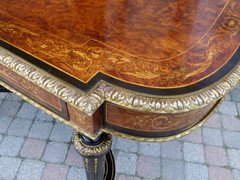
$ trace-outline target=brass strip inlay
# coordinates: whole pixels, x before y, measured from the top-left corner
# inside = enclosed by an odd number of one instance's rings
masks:
[[[4,11],[0,10],[3,15],[8,16],[27,25],[39,30],[56,37],[62,40],[75,45],[75,46],[82,47],[90,41],[93,40],[104,45],[114,49],[125,54],[127,54],[133,57],[136,57],[140,59],[144,59],[152,61],[155,61],[155,58],[154,60],[152,59],[145,58],[131,54],[127,52],[123,51],[105,43],[93,38],[89,38],[87,41],[80,45],[67,40],[57,35],[44,30],[37,27],[22,20],[10,15],[11,14],[5,14]],[[170,58],[163,59],[160,61],[170,60],[182,55],[183,54],[187,52],[193,48],[202,41],[202,40],[210,30],[216,23],[219,19],[219,18],[222,14],[226,8],[230,1],[231,0],[228,0],[225,4],[221,11],[220,11],[218,15],[211,26],[210,27],[204,34],[197,42],[197,43],[181,53],[175,56]],[[157,60],[159,60],[158,58]]]
[[[9,14],[5,14],[5,12],[0,9],[0,13],[1,13],[5,16],[7,16],[15,20],[20,21],[20,22],[29,26],[36,29],[37,30],[39,30],[51,35],[64,41],[79,47],[82,47],[83,46],[91,40],[91,38],[82,44],[81,45],[77,44],[76,44],[61,37],[56,35],[57,34],[54,34],[39,28],[20,19],[15,18],[17,17],[12,16]]]
[[[72,74],[65,69],[66,70],[61,69],[58,67],[42,59],[40,59],[50,65],[67,74],[77,79],[82,82],[86,83],[90,81],[96,74],[100,72],[114,78],[124,82],[139,85],[137,83],[121,79],[120,77],[116,77],[112,75],[111,75],[103,70],[97,70],[88,77],[83,77],[85,78],[81,79],[75,75]],[[195,76],[197,74],[205,72],[210,66],[211,65],[209,62],[208,66],[203,66],[205,67],[200,66],[199,69],[197,69],[195,73],[191,74],[192,73],[188,73],[186,76],[183,72],[179,72],[178,76],[177,74],[176,76],[182,78],[183,82],[186,78],[190,77],[189,75]],[[209,74],[193,82],[194,81],[187,83],[189,84],[178,85],[174,86],[174,88],[183,87],[190,85],[191,85],[204,79],[205,79],[210,76],[222,67],[225,65],[223,63],[222,65],[213,71]],[[220,13],[217,17],[214,22],[208,30],[204,35],[204,36],[200,38],[199,42],[197,44],[204,38],[209,31],[215,25],[217,21],[224,11],[229,4],[230,0],[228,0],[225,4]],[[213,53],[215,52],[209,51],[211,52],[206,52],[206,55],[209,57],[205,59],[207,62],[210,58],[211,60],[215,54],[220,53],[218,52]],[[159,87],[148,85],[141,84],[141,86],[152,88],[163,88],[170,89],[173,87],[166,87],[163,85]],[[135,72],[125,72],[122,74],[128,75],[132,75],[135,77],[142,75],[141,73],[137,75],[138,71]],[[206,46],[208,46],[215,37],[211,37],[207,43]],[[103,43],[94,39],[89,39],[86,43],[92,40],[102,44],[105,44]],[[89,58],[85,52],[79,51],[84,57],[88,57]],[[230,28],[229,32],[230,34],[229,36],[233,35],[237,30],[233,31],[235,32],[233,33]],[[146,77],[150,77],[148,73],[144,69],[143,74],[144,72]],[[124,52],[115,48],[118,51],[126,54],[126,52]],[[132,60],[132,64],[134,67],[134,60]],[[228,16],[224,18],[228,18],[231,16],[228,13],[229,16]],[[232,1],[233,5],[236,1]],[[155,74],[155,76],[159,76],[159,74]],[[41,49],[38,49],[39,52],[41,52]],[[221,28],[222,24],[218,27]],[[29,24],[29,26],[33,26],[31,25]],[[54,35],[57,37],[59,36]],[[8,15],[8,16],[12,17],[9,15]],[[112,47],[111,47],[111,48],[115,49]],[[69,49],[66,50],[69,51]],[[180,77],[182,76],[184,76],[184,77]],[[47,33],[50,34],[52,33]],[[78,46],[81,47],[83,46]],[[92,48],[94,47],[89,47]],[[211,48],[214,49],[216,48]],[[168,74],[170,73],[165,73]]]
[[[89,175],[90,173],[89,162],[88,158],[84,158],[85,162],[86,170]]]
[[[141,59],[143,59],[151,61],[157,61],[155,60],[161,61],[165,61],[173,59],[180,56],[184,54],[192,49],[201,42],[206,35],[213,27],[219,19],[219,18],[222,14],[223,12],[226,8],[229,3],[230,0],[228,0],[221,11],[216,18],[213,23],[210,27],[204,34],[197,42],[197,43],[192,46],[186,50],[173,57],[169,58],[161,59],[151,59],[145,58],[131,54],[127,52],[123,51],[120,50],[103,42],[96,40],[98,39],[92,39],[95,41],[109,47],[114,49],[125,54],[129,54],[127,55]]]
[[[78,89],[73,87],[42,70],[37,67],[27,63],[21,58],[0,47],[0,63],[12,70],[21,76],[36,84],[47,91],[55,95],[85,113],[91,116],[102,104],[105,100],[124,107],[144,112],[165,113],[172,113],[185,112],[191,110],[198,109],[207,105],[215,102],[224,96],[240,82],[240,63],[222,79],[211,86],[202,90],[187,94],[176,96],[163,96],[139,95],[139,93],[129,91],[101,81],[100,84],[87,95]]]
[[[187,135],[188,135],[202,126],[215,112],[221,104],[223,102],[224,98],[222,98],[218,103],[212,110],[209,114],[205,116],[202,120],[191,127],[185,131],[180,133],[179,134],[165,137],[154,138],[150,137],[141,137],[130,135],[125,134],[118,132],[107,129],[103,129],[104,132],[116,136],[127,139],[132,140],[140,141],[145,142],[162,142],[175,140],[183,137]]]
[[[98,170],[98,159],[96,157],[94,160],[94,174],[97,174]]]
[[[195,113],[204,112],[205,109],[201,109],[189,111],[187,113],[189,114],[174,113],[168,114],[150,113],[138,115],[139,112],[142,113],[139,111],[134,112],[137,114],[132,114],[129,116],[124,116],[124,113],[120,114],[125,117],[114,122],[110,120],[111,117],[111,113],[108,108],[109,106],[113,106],[115,108],[122,108],[118,106],[118,105],[106,103],[105,116],[105,122],[115,126],[130,130],[132,130],[144,132],[166,132],[170,131],[175,130],[189,126],[194,123],[192,118],[191,118]],[[154,120],[157,120],[159,117],[168,119],[170,122],[169,121],[168,127],[161,124],[161,126],[155,126],[154,124]],[[135,124],[129,125],[129,122],[134,122],[136,117],[136,119],[138,119]],[[127,122],[125,123],[121,123],[121,120],[127,119],[128,117],[130,119],[125,121]],[[140,129],[140,127],[147,127],[150,129]],[[173,120],[174,119],[178,119],[178,121],[174,122],[170,121]],[[151,117],[151,115],[159,115],[155,117]],[[212,105],[213,106],[209,108],[211,109],[216,105]],[[176,125],[172,126],[173,122]],[[127,110],[132,110],[130,109],[124,108]],[[170,115],[174,115],[171,118]],[[188,123],[184,124],[184,122],[188,122]],[[113,115],[115,114],[112,114],[113,118],[114,117]],[[189,121],[191,119],[190,123]]]

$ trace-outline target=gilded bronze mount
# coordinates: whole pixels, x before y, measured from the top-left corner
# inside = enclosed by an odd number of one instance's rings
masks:
[[[91,115],[106,101],[128,108],[145,112],[160,113],[174,113],[185,112],[191,110],[198,109],[207,105],[215,102],[223,97],[240,82],[240,64],[238,64],[234,70],[229,73],[220,81],[207,88],[192,93],[175,96],[152,96],[138,93],[117,87],[107,82],[101,81],[88,93],[86,93],[53,76],[39,68],[33,65],[28,63],[23,59],[15,55],[4,48],[0,47],[0,63],[5,66],[51,93],[85,113]]]

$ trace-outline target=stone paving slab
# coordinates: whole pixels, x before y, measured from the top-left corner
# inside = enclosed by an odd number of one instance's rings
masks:
[[[69,170],[69,167],[65,165],[59,164],[54,164],[51,163],[47,164],[42,177],[42,180],[66,180]]]
[[[236,106],[236,102],[232,101],[224,101],[220,107],[219,108],[219,112],[225,114],[231,115],[232,116],[236,116],[238,115],[238,111]]]
[[[20,157],[32,159],[40,159],[42,156],[46,146],[46,141],[42,140],[35,139],[29,138],[27,139],[26,139],[24,143],[20,153]]]
[[[187,142],[198,143],[202,143],[203,141],[202,132],[201,128],[199,129],[198,129],[190,134],[182,138],[182,140],[186,141]]]
[[[13,156],[13,157],[18,155],[24,142],[24,138],[20,137],[9,136],[5,136],[0,145],[0,155],[7,156]]]
[[[240,150],[232,149],[228,149],[227,152],[228,154],[230,167],[235,168],[239,170],[240,170]]]
[[[153,179],[160,178],[161,174],[160,158],[158,158],[147,156],[139,156],[138,159],[137,170],[137,174],[140,176]],[[152,169],[151,170],[151,171],[148,170]]]
[[[122,151],[129,152],[134,152],[134,153],[138,151],[138,145],[139,143],[135,141],[132,140],[122,139],[117,138],[116,147],[118,149]]]
[[[161,153],[160,148],[161,148],[160,143],[150,143],[143,142],[139,143],[139,154],[151,156],[156,157],[160,157],[160,151]]]
[[[202,130],[203,136],[203,140],[205,144],[210,145],[219,146],[223,146],[223,142],[222,133],[220,129],[210,128],[203,127]]]
[[[232,174],[234,179],[236,180],[240,180],[240,170],[238,170],[234,169]]]
[[[45,140],[47,140],[49,137],[52,131],[53,123],[51,122],[47,122],[35,121],[32,126],[28,134],[29,137]]]
[[[82,180],[86,180],[85,171],[85,170],[86,169],[82,168],[75,167],[74,166],[70,168],[67,176],[67,180],[79,180],[77,179]]]
[[[0,115],[0,133],[2,133],[2,134],[6,132],[7,132],[7,131],[13,120],[13,117],[5,116]]]
[[[74,146],[75,145],[71,145],[68,151],[67,157],[65,161],[65,164],[70,166],[83,167],[84,167],[83,160],[82,162],[82,157],[77,151]]]
[[[52,121],[55,119],[53,117],[40,110],[39,110],[36,115],[35,118],[35,120],[44,121]]]
[[[214,167],[210,166],[209,169],[209,179],[224,180],[229,180],[233,179],[233,175],[230,169],[223,168],[219,167]]]
[[[239,118],[235,117],[231,117],[223,115],[222,114],[221,119],[223,126],[223,128],[227,130],[240,131],[240,123]]]
[[[203,127],[188,135],[178,140],[162,143],[148,143],[132,141],[116,137],[113,137],[113,142],[112,149],[115,157],[116,165],[116,180],[221,180],[240,180],[240,103],[237,96],[240,89],[240,84],[226,99],[220,108],[209,120]],[[81,156],[77,152],[72,141],[73,129],[57,121],[50,116],[34,107],[13,94],[7,93],[0,93],[0,179],[3,180],[39,180],[85,180],[86,178],[84,167]]]
[[[175,159],[182,159],[183,157],[183,150],[182,146],[183,146],[181,142],[177,141],[168,141],[170,142],[165,142],[161,143],[161,156],[162,158]]]
[[[202,144],[197,144],[185,142],[183,145],[183,147],[184,157],[185,161],[189,162],[204,163],[205,163],[205,157],[204,148]]]
[[[232,100],[238,102],[240,102],[240,89],[235,88],[235,90],[234,88],[231,92]]]
[[[70,142],[72,137],[73,132],[73,128],[70,127],[65,125],[66,124],[60,123],[55,123],[54,127],[53,128],[49,139],[53,141],[64,142]]]
[[[22,163],[18,173],[17,175],[17,179],[20,180],[39,180],[41,178],[43,171],[45,167],[45,163],[41,161],[37,160],[25,159]],[[29,173],[30,172],[32,173]]]
[[[9,157],[5,156],[7,157],[2,156],[4,157],[0,157],[0,179],[6,180],[10,180],[15,178],[17,174],[19,168],[21,164],[22,160],[18,158],[13,157]]]
[[[63,163],[65,160],[67,154],[68,148],[69,145],[65,143],[53,142],[49,142],[46,147],[42,160],[47,162],[56,163]]]
[[[5,101],[1,104],[0,109],[0,113],[2,117],[3,115],[12,117],[15,116],[22,104],[20,102],[12,101]]]
[[[240,149],[240,132],[234,131],[224,131],[223,134],[224,142],[227,147],[232,148]]]
[[[122,152],[120,151],[118,155],[116,157],[115,155],[116,162],[115,160],[116,169],[118,169],[118,172],[121,173],[128,175],[136,175],[137,169],[137,162],[138,158],[137,154]]]
[[[212,146],[206,146],[205,149],[205,155],[207,163],[214,166],[228,166],[229,164],[228,165],[228,160],[227,156],[226,149],[222,147]]]
[[[208,180],[209,175],[208,174],[208,169],[206,165],[205,164],[191,163],[186,163],[185,166],[185,179],[188,180]]]
[[[25,137],[27,135],[30,128],[32,124],[32,121],[27,120],[25,119],[19,118],[15,118],[12,123],[8,130],[8,134],[14,136]]]
[[[18,117],[26,119],[30,119],[30,120],[34,119],[35,115],[36,117],[36,111],[37,113],[38,109],[32,105],[26,102],[24,102],[19,110],[17,114],[17,118]]]
[[[162,178],[165,180],[184,180],[184,162],[179,160],[167,159],[162,159],[162,164],[161,162],[162,170]]]

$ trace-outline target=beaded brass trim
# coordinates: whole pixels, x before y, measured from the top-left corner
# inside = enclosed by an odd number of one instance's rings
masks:
[[[163,11],[154,12],[153,17],[166,16],[161,22],[157,28],[153,22],[139,16],[141,22],[131,27],[135,28],[136,32],[130,32],[134,29],[129,30],[120,35],[119,34],[107,35],[101,29],[94,31],[100,38],[95,39],[94,35],[79,31],[85,37],[76,44],[67,41],[63,39],[69,37],[64,35],[60,37],[56,36],[52,37],[51,31],[42,32],[42,28],[39,29],[26,22],[17,22],[21,19],[14,18],[9,16],[10,14],[3,10],[3,16],[0,27],[0,33],[3,38],[3,40],[26,50],[34,56],[43,57],[42,61],[48,63],[57,68],[61,65],[61,71],[66,73],[85,83],[92,79],[96,73],[101,72],[106,75],[133,84],[155,88],[164,88],[189,86],[198,82],[213,74],[220,69],[227,59],[222,59],[225,53],[229,50],[228,54],[234,50],[237,45],[238,32],[240,28],[239,23],[239,5],[238,0],[225,0],[225,2],[218,3],[216,12],[214,14],[209,8],[203,9],[212,19],[207,23],[203,21],[203,17],[194,17],[196,12],[195,8],[187,12],[188,16],[185,20],[192,22],[192,19],[200,20],[198,26],[183,23],[176,31],[177,33],[181,29],[181,34],[192,39],[191,43],[187,45],[187,41],[182,39],[176,38],[169,35],[163,36],[177,24],[172,19],[175,14]],[[102,41],[102,37],[121,38],[123,34],[125,38],[132,36],[132,40],[127,42],[121,40],[117,45],[115,41]],[[136,37],[143,32],[147,32],[143,25],[148,25],[148,29],[154,28],[154,32],[159,38],[153,38],[150,33],[146,33],[144,38]],[[185,5],[176,2],[164,7],[183,6],[185,9]],[[86,18],[82,19],[87,25],[91,16],[87,13]],[[139,45],[138,38],[149,43]],[[187,31],[186,27],[193,29],[193,34]],[[140,48],[145,48],[144,53],[136,50]],[[130,44],[134,46],[132,50],[124,51],[131,48]],[[22,39],[20,41],[13,43],[15,39]],[[170,38],[174,38],[174,42],[169,42]],[[200,33],[198,28],[203,25]],[[50,22],[48,17],[45,22]],[[222,61],[222,63],[215,63],[218,61]],[[168,16],[171,20],[166,20]],[[67,27],[65,31],[70,31]],[[196,34],[197,38],[192,38]],[[90,22],[89,27],[93,26]],[[191,3],[189,7],[195,4]],[[155,44],[159,44],[158,48]],[[97,14],[101,11],[96,11]],[[122,16],[117,17],[122,19]]]
[[[224,96],[240,82],[240,62],[237,67],[220,81],[208,88],[194,93],[195,94],[187,94],[175,97],[167,97],[144,95],[138,94],[115,86],[102,81],[88,94],[83,93],[82,91],[66,83],[35,66],[26,62],[26,61],[1,47],[0,48],[0,63],[5,66],[51,93],[77,108],[88,115],[92,115],[105,100],[128,108],[147,112],[162,113],[173,113],[184,112],[200,108],[204,106],[215,102]]]
[[[127,139],[140,141],[147,142],[161,142],[173,140],[180,138],[189,134],[197,129],[203,125],[212,115],[218,108],[221,104],[223,102],[224,98],[222,98],[219,102],[214,108],[202,121],[198,123],[194,126],[187,130],[179,134],[171,136],[158,138],[140,137],[128,135],[121,133],[109,130],[110,129],[101,129],[95,136],[91,136],[91,135],[87,133],[79,127],[71,122],[66,120],[60,116],[47,109],[29,98],[21,93],[17,91],[13,88],[1,81],[0,80],[0,85],[1,85],[7,89],[14,93],[25,100],[41,110],[52,116],[54,118],[73,128],[81,134],[86,136],[92,139],[95,139],[103,132],[116,136]]]
[[[87,173],[90,174],[89,162],[88,158],[84,158],[85,162],[85,165]]]
[[[94,160],[94,174],[97,174],[98,170],[98,159],[96,157]]]
[[[199,122],[191,127],[185,131],[180,133],[179,134],[170,136],[157,138],[141,137],[130,135],[124,134],[119,132],[108,130],[110,129],[103,129],[104,132],[112,135],[127,139],[132,140],[146,142],[161,142],[170,141],[181,138],[191,133],[201,127],[215,112],[221,104],[223,102],[224,98],[222,98],[218,103],[212,110],[208,115]]]
[[[79,109],[89,115],[92,115],[98,107],[102,104],[104,100],[102,92],[98,92],[98,88],[95,91],[88,95],[86,95],[78,89],[71,86],[52,76],[48,73],[41,70],[37,67],[28,63],[21,58],[16,56],[10,52],[1,47],[0,48],[0,63],[5,66],[32,82],[38,85],[49,92],[55,95]]]
[[[76,132],[74,136],[74,144],[79,153],[83,154],[81,155],[93,156],[97,156],[102,155],[108,152],[111,146],[112,142],[112,136],[110,134],[106,135],[105,139],[98,145],[94,146],[89,146],[83,143],[79,132]]]

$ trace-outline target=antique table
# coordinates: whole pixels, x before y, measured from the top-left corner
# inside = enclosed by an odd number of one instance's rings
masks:
[[[240,64],[237,58],[240,36],[240,0],[160,0],[156,1],[142,0],[60,0],[17,0],[0,0],[0,84],[60,121],[74,128],[77,132],[74,138],[76,149],[83,155],[88,179],[114,179],[114,160],[110,150],[111,142],[111,135],[140,141],[159,142],[172,140],[187,135],[202,125],[220,104],[223,98],[240,80]]]

